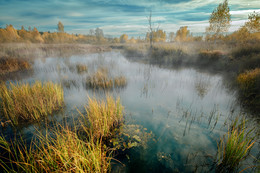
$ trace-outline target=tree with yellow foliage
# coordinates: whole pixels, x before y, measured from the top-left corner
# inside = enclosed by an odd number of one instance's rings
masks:
[[[214,34],[215,39],[219,37],[223,32],[227,32],[230,26],[231,20],[230,10],[228,6],[228,0],[224,0],[224,2],[219,4],[219,6],[213,10],[212,14],[211,15],[209,20],[210,26],[207,28],[206,29],[207,32]]]
[[[64,31],[64,26],[61,22],[60,20],[57,26],[58,33],[59,32],[63,33]]]
[[[120,43],[126,43],[128,40],[128,35],[126,34],[124,34],[120,36]]]
[[[249,30],[249,32],[253,33],[256,32],[260,32],[260,13],[258,13],[254,11],[252,14],[249,14],[248,19],[249,21],[245,23],[245,27]]]
[[[190,33],[191,32],[187,29],[188,27],[188,26],[182,26],[184,27],[179,27],[181,28],[177,31],[176,35],[175,40],[181,42],[186,41],[190,41],[190,36],[191,38]]]

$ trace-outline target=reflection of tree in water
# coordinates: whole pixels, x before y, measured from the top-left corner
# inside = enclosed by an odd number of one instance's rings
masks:
[[[204,96],[208,93],[210,85],[210,81],[209,78],[204,79],[200,78],[201,79],[196,79],[195,84],[195,88],[197,92],[198,95],[201,99],[205,97]]]
[[[151,80],[151,77],[153,68],[150,64],[147,68],[144,68],[143,74],[144,80],[144,84],[141,90],[141,98],[143,95],[146,99],[147,98],[151,95],[151,89],[155,87],[154,81]]]

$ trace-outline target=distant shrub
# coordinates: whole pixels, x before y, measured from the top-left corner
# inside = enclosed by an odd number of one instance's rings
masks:
[[[232,52],[232,56],[235,58],[247,57],[255,54],[260,54],[260,46],[256,45],[250,46],[247,45],[247,46],[240,47],[236,49]]]
[[[239,84],[241,89],[245,91],[250,91],[248,90],[256,89],[258,80],[260,79],[260,68],[258,68],[251,70],[247,71],[244,73],[238,75],[237,80]]]
[[[200,58],[207,59],[205,58],[212,60],[217,60],[223,56],[223,52],[222,52],[219,50],[208,51],[206,50],[201,50],[199,54]]]

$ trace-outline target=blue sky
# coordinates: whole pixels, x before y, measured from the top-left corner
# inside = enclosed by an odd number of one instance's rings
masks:
[[[64,25],[65,31],[69,33],[88,34],[89,30],[98,27],[102,29],[106,35],[119,36],[124,33],[126,33],[131,36],[144,36],[148,29],[148,22],[147,17],[152,9],[153,14],[152,18],[155,28],[159,27],[167,32],[175,32],[182,26],[188,26],[189,30],[194,33],[200,33],[205,32],[205,28],[209,25],[208,22],[209,17],[214,8],[224,0],[0,0],[0,27],[4,28],[6,24],[12,24],[15,28],[19,28],[23,25],[26,29],[28,26],[37,27],[39,31],[56,31],[57,24],[60,20]],[[232,25],[230,29],[231,32],[238,29],[247,19],[249,14],[255,11],[260,12],[260,0],[229,0],[229,5],[232,18]]]

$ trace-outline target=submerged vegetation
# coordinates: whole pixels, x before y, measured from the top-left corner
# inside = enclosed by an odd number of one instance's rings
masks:
[[[1,111],[7,120],[11,120],[14,125],[18,125],[21,121],[25,122],[26,121],[33,121],[38,120],[42,117],[46,116],[53,113],[55,111],[60,110],[64,103],[63,90],[60,85],[49,82],[44,83],[37,81],[34,84],[30,85],[28,83],[24,84],[15,84],[10,82],[10,87],[5,84],[1,84],[0,90],[1,106]]]

